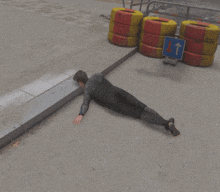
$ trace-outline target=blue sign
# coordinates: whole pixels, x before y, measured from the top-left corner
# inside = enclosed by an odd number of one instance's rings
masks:
[[[185,44],[185,40],[175,38],[166,36],[164,40],[163,52],[162,54],[163,56],[167,56],[173,58],[177,58],[175,59],[181,60],[183,55]]]

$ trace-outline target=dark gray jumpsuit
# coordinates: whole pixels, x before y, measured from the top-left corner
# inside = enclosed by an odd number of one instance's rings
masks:
[[[81,107],[80,115],[85,115],[89,107],[89,104],[91,100],[93,100],[98,104],[102,106],[115,111],[119,113],[124,115],[129,116],[136,118],[140,118],[143,111],[146,106],[146,105],[141,102],[138,100],[133,96],[124,90],[113,85],[100,73],[96,73],[89,78],[84,87],[84,94],[83,103]]]
[[[98,104],[102,106],[124,115],[136,118],[145,120],[150,123],[158,124],[163,125],[167,123],[167,121],[165,120],[158,114],[153,110],[149,108],[143,103],[141,102],[129,93],[124,90],[113,85],[100,73],[96,73],[89,78],[84,87],[84,95],[83,102],[79,115],[85,115],[89,107],[89,104],[91,100],[93,100]]]

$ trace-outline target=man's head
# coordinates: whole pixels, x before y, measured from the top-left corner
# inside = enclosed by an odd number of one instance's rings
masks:
[[[76,73],[73,78],[73,80],[78,82],[81,87],[84,88],[84,86],[86,83],[88,79],[87,75],[84,71],[80,70],[77,72]]]

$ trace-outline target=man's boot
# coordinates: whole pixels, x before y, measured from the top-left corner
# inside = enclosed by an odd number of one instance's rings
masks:
[[[169,122],[166,126],[165,124],[165,129],[170,131],[173,136],[177,136],[181,133],[175,128],[174,122],[174,118],[171,118],[167,121]]]

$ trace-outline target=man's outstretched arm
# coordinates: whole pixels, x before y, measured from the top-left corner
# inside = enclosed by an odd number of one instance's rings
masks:
[[[85,90],[84,93],[83,103],[81,107],[79,115],[74,119],[73,123],[77,124],[81,124],[80,123],[83,117],[88,110],[90,101],[91,101],[91,97],[89,93],[87,93],[89,92]]]

